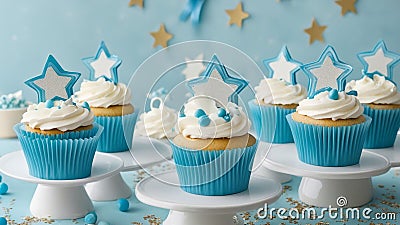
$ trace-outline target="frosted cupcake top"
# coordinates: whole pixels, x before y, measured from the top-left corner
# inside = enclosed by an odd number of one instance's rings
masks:
[[[251,126],[251,122],[243,111],[241,107],[238,107],[235,103],[229,102],[227,104],[226,109],[222,107],[218,107],[216,101],[210,98],[203,96],[195,96],[188,100],[188,101],[184,106],[184,111],[180,113],[177,125],[177,131],[186,137],[203,139],[218,138],[229,138],[242,136],[248,133]]]
[[[177,116],[176,111],[172,109],[165,106],[161,98],[157,97],[152,99],[150,104],[151,110],[140,115],[140,119],[137,123],[136,131],[139,135],[152,137],[158,139],[167,138],[171,138],[177,135],[174,128],[177,120]],[[157,107],[153,105],[158,101],[160,106]]]
[[[98,107],[107,108],[111,106],[119,105],[123,105],[130,104],[131,100],[131,92],[124,83],[116,83],[109,81],[102,77],[94,81],[86,80],[82,82],[80,90],[73,96],[74,101],[81,105],[84,102],[86,102],[92,107]]]
[[[82,106],[79,106],[73,103],[71,99],[64,101],[56,101],[48,100],[45,102],[41,102],[37,104],[33,104],[29,106],[26,113],[24,113],[21,122],[33,129],[47,130],[51,130],[56,129],[64,132],[74,130],[81,127],[92,125],[94,119],[94,115],[91,111],[87,103]]]
[[[346,87],[346,91],[355,90],[358,94],[358,98],[360,102],[366,104],[370,103],[377,104],[400,104],[400,95],[398,91],[396,86],[392,82],[388,80],[383,76],[375,74],[372,79],[368,76],[364,76],[359,80],[353,80],[348,83]]]
[[[297,104],[307,96],[305,88],[299,84],[291,84],[281,79],[271,78],[267,78],[262,80],[261,79],[259,86],[255,86],[256,95],[255,93],[256,98],[260,101],[261,104],[280,104],[284,105],[293,104]]]
[[[357,118],[362,115],[364,109],[357,98],[353,95],[347,94],[344,92],[339,92],[335,89],[328,91],[324,91],[315,95],[314,98],[311,98],[300,101],[297,111],[300,114],[308,116],[314,119],[331,119],[335,121],[339,119],[348,119]]]
[[[4,95],[0,96],[0,109],[9,109],[24,108],[28,106],[27,102],[22,97],[22,91],[16,91],[18,92],[7,94],[9,95]]]

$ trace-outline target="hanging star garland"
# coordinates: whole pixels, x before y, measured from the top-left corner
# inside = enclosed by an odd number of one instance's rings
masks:
[[[317,94],[323,91],[329,90],[333,88],[337,89],[339,92],[344,91],[346,83],[346,79],[352,70],[352,68],[350,65],[346,64],[339,59],[333,47],[328,45],[323,52],[317,61],[307,64],[300,66],[307,76],[309,80],[308,91],[308,97],[313,98]]]
[[[44,102],[47,100],[65,100],[70,98],[73,94],[73,87],[78,80],[81,74],[77,72],[70,72],[64,70],[53,56],[49,55],[46,62],[41,74],[29,79],[24,83],[36,91],[38,98],[38,102]]]
[[[227,14],[228,14],[230,18],[229,23],[229,25],[235,24],[239,27],[242,27],[242,24],[243,20],[248,18],[249,16],[249,14],[248,13],[243,11],[242,6],[242,2],[240,2],[236,7],[235,9],[229,10],[225,10]]]
[[[168,46],[168,42],[173,36],[172,34],[168,33],[165,29],[165,28],[164,24],[161,24],[159,30],[155,32],[152,32],[150,33],[153,38],[155,39],[153,45],[154,48],[158,46],[159,45],[165,48]]]
[[[144,4],[144,0],[130,0],[129,5],[130,7],[137,6],[141,8],[143,8]]]
[[[202,11],[205,0],[187,0],[187,3],[184,9],[180,15],[180,20],[182,21],[186,21],[189,17],[190,15],[193,26],[194,25],[198,25],[200,22],[201,11]]]
[[[304,30],[310,36],[309,43],[310,45],[316,41],[317,40],[321,42],[324,42],[323,32],[324,32],[327,27],[328,26],[320,26],[316,20],[317,19],[313,18],[311,27]]]
[[[355,3],[358,1],[356,0],[338,0],[334,2],[339,5],[342,9],[341,10],[341,14],[343,17],[346,13],[350,12],[354,12],[352,13],[357,14],[357,9],[356,11]]]

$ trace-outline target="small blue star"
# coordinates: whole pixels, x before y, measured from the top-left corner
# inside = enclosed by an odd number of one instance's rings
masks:
[[[197,78],[188,81],[188,85],[192,94],[197,95],[205,95],[210,96],[220,101],[225,104],[229,101],[233,102],[238,105],[238,94],[249,84],[246,80],[238,78],[233,77],[229,75],[224,65],[220,63],[220,62],[216,55],[213,55],[212,59],[208,64],[205,71]],[[219,76],[216,76],[214,71],[218,72]],[[236,88],[228,87],[231,85],[236,86]]]
[[[380,40],[374,47],[372,51],[361,52],[357,54],[358,59],[360,60],[363,65],[363,73],[368,76],[372,78],[374,74],[378,74],[384,76],[390,80],[394,79],[393,78],[393,69],[396,64],[400,61],[400,54],[387,50],[384,40]]]
[[[200,22],[200,17],[203,6],[205,2],[205,0],[188,0],[184,10],[182,12],[180,16],[180,20],[182,21],[186,21],[189,17],[190,15],[192,22],[193,25],[198,25]]]
[[[328,45],[323,52],[317,61],[307,64],[301,66],[301,68],[305,73],[309,79],[308,90],[308,97],[312,98],[316,94],[336,87],[338,91],[344,91],[346,83],[346,78],[352,70],[351,66],[340,61],[333,47]]]
[[[300,70],[300,65],[301,67],[302,63],[293,59],[292,58],[288,50],[287,46],[283,46],[281,50],[279,55],[273,58],[267,59],[263,61],[264,65],[268,69],[269,73],[268,78],[273,78],[282,79],[293,84],[293,85],[297,84],[295,75],[298,70]]]
[[[65,71],[56,60],[52,55],[49,55],[43,70],[42,74],[29,79],[24,83],[36,91],[38,96],[38,102],[44,102],[47,100],[65,100],[70,98],[73,94],[73,87],[78,80],[81,74],[77,72],[73,72]]]
[[[118,83],[118,79],[117,68],[121,65],[122,61],[119,57],[115,55],[111,55],[104,42],[102,41],[96,54],[94,57],[87,57],[82,59],[83,62],[90,71],[89,80],[96,80],[101,77],[103,77],[107,80],[112,81],[115,83]]]

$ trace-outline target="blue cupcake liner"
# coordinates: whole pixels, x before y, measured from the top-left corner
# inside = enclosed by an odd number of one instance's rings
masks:
[[[255,103],[255,99],[248,102],[250,110],[250,116],[253,124],[257,135],[261,141],[272,143],[293,143],[294,141],[293,136],[286,118],[287,115],[292,113],[296,111],[296,109],[288,109],[276,106],[259,105]]]
[[[364,105],[364,114],[365,114],[372,118],[372,122],[370,126],[369,130],[367,134],[367,137],[364,143],[364,148],[370,149],[385,148],[393,146],[400,126],[400,109],[384,109],[386,110],[378,109],[371,109],[368,105]]]
[[[85,178],[91,175],[92,164],[100,136],[103,130],[101,126],[97,124],[93,124],[93,128],[90,130],[75,132],[69,132],[59,135],[47,135],[30,132],[25,129],[25,125],[20,123],[14,126],[14,129],[20,141],[28,166],[30,175],[38,178],[50,180],[68,180]]]
[[[133,113],[121,116],[112,116],[108,117],[104,116],[95,116],[95,122],[99,124],[105,128],[100,138],[97,150],[101,152],[110,153],[120,152],[127,151],[132,147],[132,141],[134,132],[134,128],[136,123],[138,112]]]
[[[288,121],[293,134],[295,144],[296,144],[299,160],[305,163],[318,166],[335,167],[348,166],[358,164],[360,159],[365,139],[371,122],[371,118],[364,115],[366,121],[362,123],[349,126],[342,126],[336,127],[313,125],[295,121],[292,119],[292,115],[287,115],[287,121]]]
[[[181,188],[186,192],[199,195],[214,196],[228,195],[238,193],[247,190],[255,154],[257,149],[258,143],[245,148],[241,148],[225,150],[199,150],[189,149],[177,146],[172,141],[170,142],[173,152],[173,156],[176,166]]]

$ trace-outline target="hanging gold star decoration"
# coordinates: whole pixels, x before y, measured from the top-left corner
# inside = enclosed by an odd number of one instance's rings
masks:
[[[310,35],[309,43],[310,45],[315,41],[317,40],[321,42],[324,42],[323,32],[324,32],[327,27],[328,26],[320,26],[317,22],[315,18],[314,17],[312,23],[311,27],[304,30],[306,33]]]
[[[352,13],[357,14],[357,11],[355,7],[355,2],[356,4],[357,0],[338,0],[334,2],[339,5],[342,9],[341,11],[341,15],[343,16],[348,12],[354,12]]]
[[[242,3],[240,2],[236,7],[235,9],[229,10],[225,10],[227,14],[228,14],[230,18],[229,23],[229,25],[235,24],[239,27],[242,27],[242,21],[247,18],[249,17],[249,15],[248,13],[243,11],[242,7]]]
[[[173,36],[172,34],[168,33],[165,29],[165,28],[164,24],[161,24],[159,29],[157,32],[153,32],[149,33],[152,35],[155,40],[153,44],[153,46],[154,48],[158,46],[159,45],[165,48],[168,46],[168,42]]]
[[[143,1],[145,0],[130,0],[129,5],[130,7],[135,6],[140,6],[138,7],[143,8]]]

